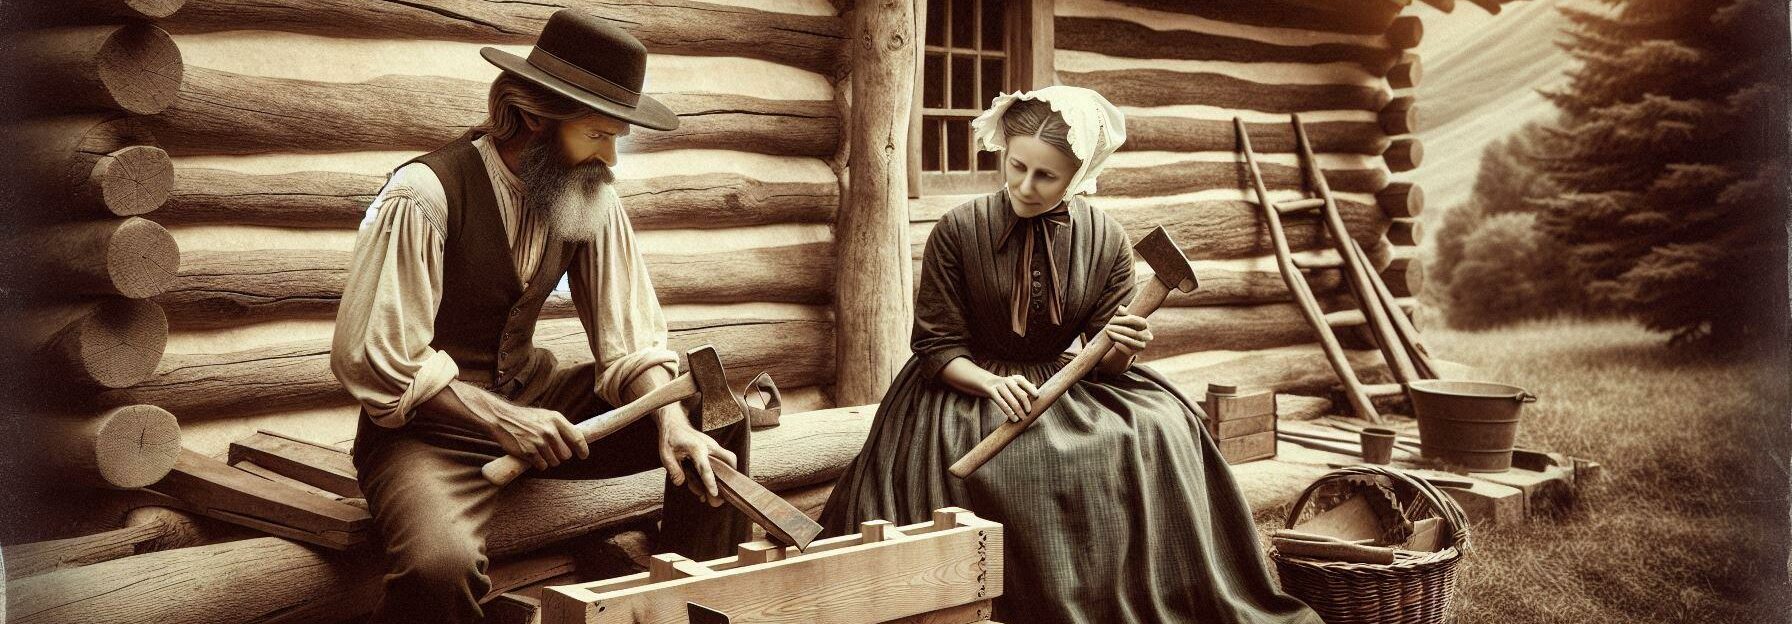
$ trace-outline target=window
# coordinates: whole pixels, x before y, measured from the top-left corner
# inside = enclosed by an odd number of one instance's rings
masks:
[[[916,83],[918,88],[911,124],[910,190],[912,196],[985,192],[1000,184],[999,153],[977,151],[972,141],[970,123],[1000,93],[1031,89],[1051,84],[1051,0],[928,0],[925,7],[923,47]]]

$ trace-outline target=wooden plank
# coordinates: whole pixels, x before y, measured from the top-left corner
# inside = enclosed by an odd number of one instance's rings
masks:
[[[883,624],[975,624],[988,621],[994,612],[991,600],[980,600],[968,604],[949,607],[913,616],[888,621]]]
[[[993,598],[1002,592],[1001,526],[966,513],[949,516],[956,527],[941,529],[933,521],[898,528],[908,538],[862,543],[857,535],[832,539],[824,551],[822,541],[809,553],[763,564],[727,567],[733,559],[704,563],[714,573],[652,584],[646,575],[548,589],[543,598],[543,624],[630,622],[649,623],[685,622],[687,603],[694,601],[743,621],[770,623],[838,624],[888,621]]]
[[[275,472],[342,497],[357,498],[362,496],[352,459],[343,450],[260,429],[256,434],[232,443],[229,448],[229,463],[252,461]]]
[[[1231,122],[1224,120],[1152,115],[1137,115],[1126,118],[1127,138],[1120,151],[1229,152],[1236,149],[1237,138]],[[1316,150],[1325,153],[1380,155],[1386,148],[1390,140],[1375,122],[1333,121],[1308,124],[1309,130],[1313,135]],[[1269,123],[1247,123],[1255,147],[1262,153],[1292,153],[1295,147],[1291,127],[1285,122]]]
[[[184,450],[173,471],[149,490],[170,497],[175,506],[203,515],[289,538],[337,549],[346,548],[365,541],[371,518],[366,510],[323,498],[260,478],[190,450]]]

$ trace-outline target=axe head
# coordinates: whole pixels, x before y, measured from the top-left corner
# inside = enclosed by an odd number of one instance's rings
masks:
[[[1157,279],[1170,289],[1185,292],[1193,292],[1197,287],[1197,282],[1187,259],[1179,247],[1169,236],[1163,226],[1158,226],[1135,244],[1134,250],[1153,270]]]
[[[712,345],[703,345],[687,351],[686,358],[687,373],[692,379],[699,394],[702,407],[699,411],[701,423],[693,423],[701,431],[713,431],[740,421],[747,417],[741,403],[731,390],[717,352]]]

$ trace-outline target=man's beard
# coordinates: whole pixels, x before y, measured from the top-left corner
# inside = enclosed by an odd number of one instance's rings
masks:
[[[602,161],[594,159],[587,162],[569,166],[559,143],[551,132],[544,132],[532,139],[519,156],[518,177],[523,186],[525,214],[547,219],[549,236],[555,240],[592,241],[604,227],[607,214],[601,203],[603,188],[614,181],[613,172]]]

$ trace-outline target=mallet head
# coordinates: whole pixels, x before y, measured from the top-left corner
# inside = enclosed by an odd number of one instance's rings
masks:
[[[739,422],[747,417],[741,403],[731,390],[723,367],[716,351],[712,345],[702,345],[686,352],[686,369],[699,393],[702,407],[699,411],[702,422],[696,423],[700,431],[712,431]]]
[[[1193,292],[1199,285],[1186,257],[1162,226],[1157,226],[1133,246],[1134,250],[1153,270],[1157,279],[1170,289],[1185,292]]]

